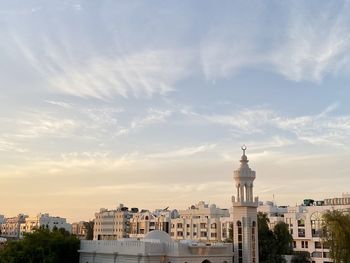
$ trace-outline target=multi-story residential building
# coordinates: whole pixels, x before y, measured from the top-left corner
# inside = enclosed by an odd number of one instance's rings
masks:
[[[18,239],[20,238],[20,234],[21,224],[25,222],[25,218],[28,216],[21,214],[17,215],[19,216],[9,218],[5,218],[4,222],[1,225],[1,236],[7,238],[14,239]]]
[[[46,228],[51,230],[56,227],[58,229],[62,228],[69,232],[71,232],[71,226],[70,224],[66,222],[66,218],[63,218],[55,216],[51,216],[47,213],[41,214],[40,212],[38,215],[31,217],[26,217],[24,222],[20,224],[20,238],[22,238],[24,233],[32,233],[33,231],[42,227]]]
[[[94,235],[93,240],[113,240],[118,239],[125,238],[129,236],[129,228],[130,226],[129,221],[132,216],[132,212],[127,210],[129,209],[120,204],[118,208],[114,210],[110,210],[101,208],[99,213],[95,213],[94,227]]]
[[[89,222],[81,221],[80,222],[76,222],[71,224],[72,229],[71,233],[79,238],[79,239],[84,240],[86,239],[87,233],[86,224],[89,224]]]
[[[332,261],[329,257],[329,249],[323,241],[321,234],[323,221],[322,217],[325,212],[335,210],[341,210],[350,211],[350,196],[344,194],[342,198],[336,198],[326,199],[323,201],[314,201],[310,199],[305,199],[303,205],[292,207],[276,207],[272,202],[266,204],[264,208],[260,206],[258,210],[263,212],[269,209],[272,211],[278,211],[278,213],[267,213],[270,220],[270,225],[271,229],[278,221],[286,222],[293,237],[293,247],[294,251],[304,251],[309,252],[313,263],[327,263]]]
[[[209,205],[202,201],[201,201],[196,205],[192,205],[188,210],[179,210],[179,218],[171,219],[171,230],[170,234],[173,239],[182,240],[182,239],[197,240],[203,242],[216,242],[221,241],[221,223],[220,219],[224,217],[229,217],[229,213],[228,209],[222,209],[218,208],[215,204]]]
[[[130,220],[130,237],[142,238],[151,231],[156,230],[160,230],[170,234],[170,226],[172,218],[178,217],[177,210],[170,211],[166,209],[159,209],[152,212],[146,210],[136,213],[133,216]]]

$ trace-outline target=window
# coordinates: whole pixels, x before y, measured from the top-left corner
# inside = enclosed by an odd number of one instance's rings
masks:
[[[298,227],[305,227],[305,221],[303,219],[299,219],[301,220],[298,220]]]
[[[305,229],[303,229],[299,228],[298,231],[298,237],[305,237]]]
[[[312,237],[320,237],[322,233],[322,225],[323,223],[322,214],[318,212],[316,212],[311,215],[311,221]]]
[[[201,237],[207,237],[207,232],[201,231],[200,234]]]
[[[293,248],[296,248],[296,241],[293,241]]]
[[[206,228],[206,223],[200,223],[200,228],[203,228],[201,229]]]
[[[316,240],[315,245],[315,249],[321,249],[322,247],[322,243],[321,242],[317,242]]]
[[[214,238],[218,237],[217,236],[217,234],[215,233],[211,233],[211,237]]]
[[[177,223],[177,228],[182,228],[182,223]]]
[[[214,229],[218,228],[217,227],[216,223],[212,223],[214,224],[211,224],[211,228]]]

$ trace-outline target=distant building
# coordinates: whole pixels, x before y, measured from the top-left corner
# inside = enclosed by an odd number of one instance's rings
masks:
[[[171,230],[170,234],[173,239],[180,240],[194,240],[203,242],[208,243],[218,242],[222,241],[221,234],[221,218],[230,217],[228,209],[223,209],[219,208],[214,204],[209,205],[202,201],[200,201],[197,205],[193,205],[189,208],[185,210],[179,210],[179,218],[171,219]]]
[[[85,240],[87,236],[87,233],[86,224],[90,223],[85,221],[79,221],[81,222],[76,222],[71,224],[72,231],[71,232],[73,235],[78,236],[76,237],[82,240]]]
[[[129,237],[130,225],[130,219],[132,216],[132,212],[128,211],[128,207],[124,207],[121,203],[117,209],[113,210],[109,210],[101,208],[99,213],[95,213],[94,226],[94,235],[93,240],[114,240]]]
[[[208,245],[207,244],[190,241],[178,242],[173,241],[168,234],[163,231],[155,230],[147,234],[144,238],[139,240],[135,239],[107,240],[101,241],[94,240],[92,241],[81,241],[80,252],[80,262],[89,263],[97,263],[101,262],[108,263],[122,262],[135,263],[184,263],[228,263],[232,262],[232,244],[224,243],[220,243]]]
[[[5,219],[4,215],[0,215],[0,225],[4,223]]]
[[[25,222],[25,218],[28,216],[21,214],[17,215],[19,216],[9,218],[5,218],[3,223],[1,225],[1,236],[10,239],[19,239],[20,237],[21,224]]]
[[[350,196],[344,195],[340,198],[330,198],[323,201],[315,201],[311,199],[305,199],[303,205],[292,207],[277,207],[274,203],[270,202],[265,203],[265,205],[259,206],[258,210],[262,212],[266,212],[266,210],[275,211],[272,213],[267,213],[270,220],[270,227],[272,228],[277,222],[282,221],[288,225],[289,230],[293,237],[293,247],[294,251],[306,251],[310,253],[312,263],[327,263],[332,261],[329,257],[329,248],[323,241],[321,236],[323,220],[322,217],[325,212],[335,210],[339,210],[350,211]]]
[[[38,215],[31,217],[26,217],[24,222],[20,224],[20,238],[22,238],[24,233],[31,233],[35,230],[41,228],[46,228],[52,230],[56,227],[58,229],[62,228],[69,232],[71,232],[71,226],[70,224],[66,222],[66,218],[63,218],[55,216],[51,216],[47,213],[41,214],[40,212]]]
[[[153,212],[147,210],[135,213],[130,220],[130,237],[142,238],[151,231],[156,230],[160,230],[170,234],[171,219],[178,216],[176,210],[170,211],[166,209],[162,210],[160,209]]]

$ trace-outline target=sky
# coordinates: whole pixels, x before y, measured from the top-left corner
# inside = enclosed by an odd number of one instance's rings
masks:
[[[350,190],[350,155],[350,1],[232,1],[194,0],[188,1],[50,0],[0,0],[0,214],[14,216],[20,213],[32,215],[43,212],[67,218],[70,222],[91,219],[101,207],[112,209],[122,202],[125,206],[153,209],[166,207],[184,209],[201,200],[226,208],[230,207],[231,197],[235,193],[233,171],[238,168],[242,144],[246,145],[251,168],[257,172],[253,193],[263,201],[275,200],[278,205],[296,205],[306,198],[320,199],[338,197]]]

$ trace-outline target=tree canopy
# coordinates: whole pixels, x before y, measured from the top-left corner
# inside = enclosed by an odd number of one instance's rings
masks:
[[[329,211],[323,215],[324,223],[324,236],[325,242],[327,242],[330,248],[330,256],[335,263],[350,263],[350,211],[343,211],[335,210],[333,211]]]
[[[266,214],[262,213],[258,213],[258,226],[259,248],[259,262],[264,263],[281,263],[285,262],[283,255],[291,254],[292,250],[291,248],[292,238],[291,234],[289,233],[288,226],[283,222],[278,222],[275,226],[273,230],[270,230],[268,224],[269,220]]]
[[[71,262],[69,263],[79,262],[79,255],[78,251],[80,242],[76,237],[63,229],[57,229],[52,230],[40,228],[34,232],[25,235],[23,240],[8,242],[0,252],[0,263],[64,263]]]

